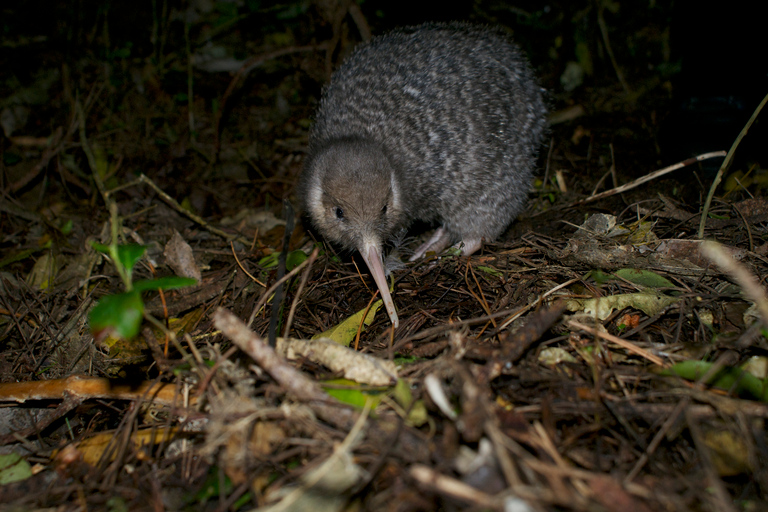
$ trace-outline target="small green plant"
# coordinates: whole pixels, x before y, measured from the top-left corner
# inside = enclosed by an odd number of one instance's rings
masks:
[[[110,335],[114,335],[126,339],[132,338],[138,334],[144,315],[144,303],[142,297],[142,292],[153,290],[170,290],[195,285],[197,281],[191,278],[172,276],[149,280],[133,281],[132,276],[133,268],[146,251],[146,246],[135,244],[119,245],[115,243],[108,245],[92,242],[91,244],[94,249],[109,256],[122,280],[125,288],[125,292],[103,297],[89,313],[89,324],[92,332],[97,339]]]

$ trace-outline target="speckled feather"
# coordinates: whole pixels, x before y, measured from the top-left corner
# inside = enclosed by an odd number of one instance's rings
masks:
[[[354,151],[355,142],[368,141],[383,152],[399,184],[402,211],[393,222],[385,222],[382,241],[397,228],[416,220],[442,223],[455,242],[472,235],[494,240],[522,209],[545,126],[546,111],[542,91],[521,51],[499,30],[459,23],[455,24],[430,24],[406,28],[387,33],[358,48],[334,74],[324,92],[310,137],[309,156],[303,177],[304,193],[321,182],[314,180],[319,156],[328,151]],[[338,169],[347,191],[339,187],[339,195],[387,193],[388,177],[374,175],[387,169],[379,162],[369,165],[361,158],[350,157],[351,162],[340,162],[337,154],[335,163],[352,163],[353,169]],[[359,245],[353,238],[322,234],[350,248]],[[333,143],[345,140],[347,144],[340,149]]]
[[[375,38],[357,48],[332,77],[324,91],[310,136],[308,158],[298,187],[305,211],[323,236],[348,248],[381,247],[397,230],[419,220],[441,225],[450,242],[471,241],[469,254],[478,247],[481,239],[494,240],[522,210],[546,123],[544,95],[520,49],[500,30],[460,23],[430,24],[400,29]]]

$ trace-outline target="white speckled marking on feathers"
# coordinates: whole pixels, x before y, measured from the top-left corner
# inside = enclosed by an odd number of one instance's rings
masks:
[[[479,248],[483,240],[494,240],[522,210],[547,120],[543,94],[523,54],[501,31],[462,23],[422,25],[395,30],[358,47],[334,75],[324,91],[310,136],[308,158],[299,184],[305,211],[323,236],[347,248],[357,248],[362,253],[378,285],[393,323],[397,326],[397,318],[381,267],[381,247],[396,231],[418,220],[441,225],[432,240],[417,250],[415,257],[423,256],[428,250],[440,251],[452,243],[463,243],[463,253],[470,254]]]

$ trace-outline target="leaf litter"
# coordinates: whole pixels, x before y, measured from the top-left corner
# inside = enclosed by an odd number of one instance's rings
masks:
[[[2,152],[8,185],[2,208],[3,255],[0,259],[0,439],[6,454],[0,458],[0,507],[123,510],[350,510],[759,510],[766,507],[766,389],[768,237],[762,168],[737,168],[706,215],[700,214],[709,183],[679,177],[654,187],[671,170],[650,158],[626,169],[609,164],[629,185],[614,190],[598,184],[614,152],[603,117],[553,124],[550,152],[539,161],[554,177],[540,181],[527,210],[505,235],[470,258],[447,254],[392,268],[393,295],[401,321],[396,331],[379,309],[372,280],[356,257],[319,244],[300,222],[283,247],[285,221],[278,213],[300,170],[313,98],[334,55],[326,46],[293,45],[292,34],[310,34],[293,11],[281,13],[295,29],[269,41],[282,47],[263,51],[252,92],[222,73],[197,74],[193,97],[186,96],[189,69],[177,60],[185,45],[178,39],[168,61],[112,60],[114,75],[105,75],[101,66],[36,82],[29,91],[45,87],[55,113],[48,124],[28,125],[14,108]],[[615,92],[597,88],[573,100],[611,113],[613,122],[632,125],[637,105],[605,105]],[[289,251],[283,301],[273,301],[279,254]],[[114,327],[117,318],[128,339],[95,339],[92,331]],[[124,275],[89,248],[110,252],[130,271]],[[274,310],[279,317],[276,348],[266,342]],[[203,100],[211,89],[228,108],[222,112]],[[24,111],[29,119],[44,115],[37,100]],[[394,257],[414,245],[408,238],[393,248]],[[129,46],[104,59],[125,59]],[[704,243],[696,234],[703,217],[706,229]],[[588,149],[578,141],[586,135],[596,143]]]

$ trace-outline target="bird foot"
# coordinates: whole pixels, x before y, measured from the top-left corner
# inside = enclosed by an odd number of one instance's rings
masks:
[[[425,256],[427,252],[432,251],[439,254],[441,252],[450,245],[451,238],[447,231],[442,226],[436,230],[428,241],[418,247],[413,255],[409,260],[412,262],[417,260]]]
[[[427,252],[434,251],[437,255],[450,245],[451,238],[448,232],[442,226],[436,230],[428,241],[417,248],[415,252],[409,261],[413,262],[425,256]],[[462,255],[469,256],[478,250],[482,245],[482,238],[474,239],[466,239],[452,246],[461,252]]]

